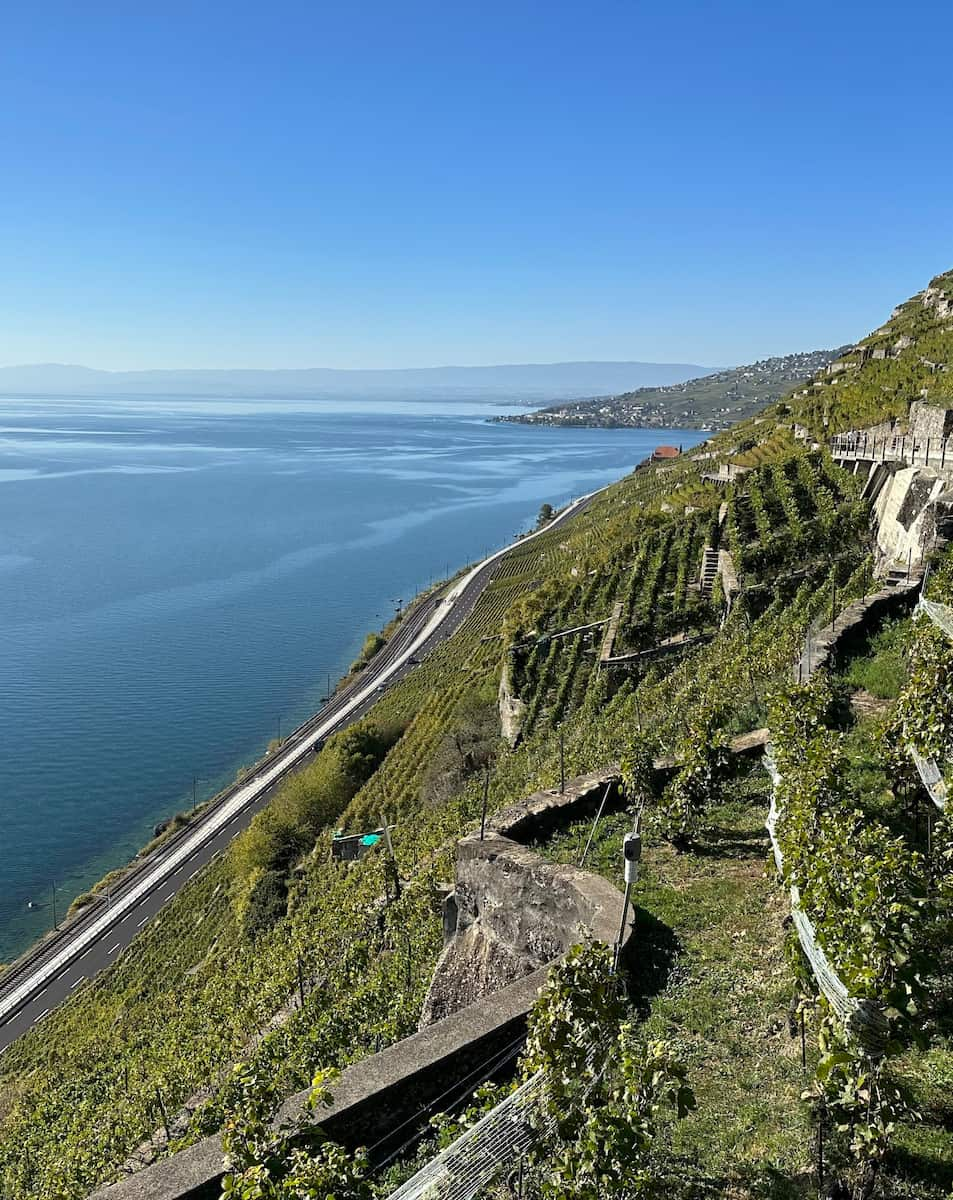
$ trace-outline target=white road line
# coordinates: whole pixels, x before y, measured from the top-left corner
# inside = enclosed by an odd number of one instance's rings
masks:
[[[85,976],[81,976],[71,985],[70,990],[74,990],[77,987],[83,982],[85,981]]]
[[[41,980],[55,977],[72,961],[83,946],[92,944],[145,896],[151,893],[178,870],[183,863],[266,791],[275,781],[309,754],[317,741],[322,739],[346,717],[353,714],[369,701],[373,702],[380,687],[395,676],[420,647],[424,645],[452,612],[454,605],[476,576],[487,566],[511,551],[514,545],[507,545],[481,561],[457,582],[435,606],[429,619],[397,656],[332,716],[316,725],[305,738],[233,794],[206,822],[200,825],[123,896],[117,899],[108,911],[94,921],[19,985],[0,1000],[0,1022],[32,994]],[[559,517],[561,522],[590,497],[584,496],[572,502]],[[517,544],[521,546],[551,529],[551,525],[526,536]]]
[[[150,917],[146,916],[141,920],[137,923],[137,928],[140,928],[149,921]]]
[[[46,1008],[39,1013],[35,1019],[35,1021],[39,1021],[41,1019],[50,1012],[50,1008]]]
[[[111,954],[115,951],[121,947],[121,943],[117,943],[107,951],[107,954]]]

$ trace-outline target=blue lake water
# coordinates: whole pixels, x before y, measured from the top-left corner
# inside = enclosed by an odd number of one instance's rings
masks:
[[[0,400],[0,961],[8,960],[51,924],[53,889],[61,913],[73,896],[136,852],[159,820],[191,804],[194,775],[198,800],[216,791],[281,730],[288,731],[318,707],[328,671],[335,680],[355,656],[366,631],[385,624],[401,601],[532,525],[541,502],[561,503],[625,474],[662,439],[657,431],[556,430],[487,423],[486,416],[516,409],[489,404],[382,401],[295,403],[185,399]],[[680,430],[669,439],[692,445],[703,436]]]

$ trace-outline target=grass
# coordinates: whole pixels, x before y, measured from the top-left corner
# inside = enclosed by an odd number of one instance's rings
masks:
[[[870,639],[866,652],[851,659],[838,676],[839,681],[851,691],[864,691],[879,699],[894,699],[898,697],[907,676],[906,654],[905,647],[909,645],[912,623],[909,618],[887,621],[879,632]]]
[[[690,852],[677,853],[656,835],[651,809],[645,816],[641,877],[633,892],[636,910],[631,989],[647,1036],[673,1040],[686,1063],[699,1106],[686,1120],[667,1129],[659,1147],[666,1195],[691,1197],[769,1197],[783,1200],[808,1194],[812,1168],[812,1131],[808,1112],[798,1097],[809,1081],[812,1065],[801,1068],[800,1041],[789,1032],[789,1010],[795,982],[786,958],[784,920],[787,909],[783,894],[765,867],[769,845],[763,824],[767,800],[767,777],[754,765],[729,785],[724,802],[711,811],[705,833]],[[621,835],[631,826],[631,817],[621,813],[602,820],[586,865],[619,884]],[[576,862],[590,830],[588,822],[580,822],[537,849],[559,862]]]

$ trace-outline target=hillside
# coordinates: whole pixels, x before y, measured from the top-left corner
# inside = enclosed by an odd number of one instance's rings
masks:
[[[240,1195],[384,1198],[508,1093],[513,1072],[548,1080],[552,1120],[522,1122],[539,1133],[529,1152],[504,1140],[494,1180],[468,1196],[632,1196],[619,1174],[644,1182],[643,1195],[785,1200],[822,1195],[945,1200],[953,1187],[953,841],[939,798],[953,779],[953,641],[930,618],[910,616],[919,576],[933,556],[928,591],[940,623],[953,615],[953,561],[944,541],[953,526],[942,467],[833,458],[824,436],[897,418],[906,427],[947,417],[914,402],[946,397],[953,356],[953,272],[901,306],[886,326],[791,394],[674,461],[644,465],[599,494],[564,526],[509,549],[461,630],[385,693],[361,725],[332,740],[233,844],[167,905],[124,955],[0,1057],[0,1194],[11,1200],[73,1200],[227,1128]],[[542,905],[515,902],[490,938],[448,914],[470,911],[483,817],[559,796],[566,779],[596,772],[615,782],[621,803],[598,824],[571,809],[510,854],[514,877],[530,852],[559,867],[558,882],[596,875],[621,886],[621,836],[639,822],[643,855],[630,918],[635,952],[614,973],[602,943],[566,955],[533,1010],[524,1062],[494,1074],[477,1052],[424,1103],[416,1079],[412,1114],[391,1141],[345,1129],[338,1147],[301,1134],[311,1153],[296,1157],[262,1122],[327,1068],[348,1068],[415,1034],[450,953],[491,996],[527,975],[526,945],[553,957],[533,923]],[[382,844],[351,863],[333,858],[334,832],[376,830],[383,812],[392,823],[393,859]],[[448,1174],[417,1195],[445,1197]],[[736,749],[737,740],[758,751],[770,740],[770,761]],[[134,1173],[113,1197],[137,1195]]]
[[[536,412],[500,418],[515,423],[554,426],[614,427],[689,427],[715,431],[726,428],[756,413],[787,394],[796,383],[806,381],[844,352],[842,348],[838,350],[822,350],[770,358],[745,366],[709,373],[702,377],[663,386],[645,387],[615,395],[549,406]]]
[[[805,386],[795,390],[790,400],[789,411],[812,430],[838,432],[906,418],[912,400],[923,400],[936,405],[948,405],[953,396],[953,270],[936,276],[924,290],[897,306],[884,324],[815,374]]]

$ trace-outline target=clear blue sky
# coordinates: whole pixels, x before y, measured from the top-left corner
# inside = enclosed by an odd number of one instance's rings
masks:
[[[881,321],[895,303],[953,264],[953,93],[950,88],[953,5],[934,4],[602,2],[269,2],[45,3],[5,5],[0,71],[0,364],[56,360],[112,368],[163,366],[384,366],[628,358],[722,365],[854,339]]]

